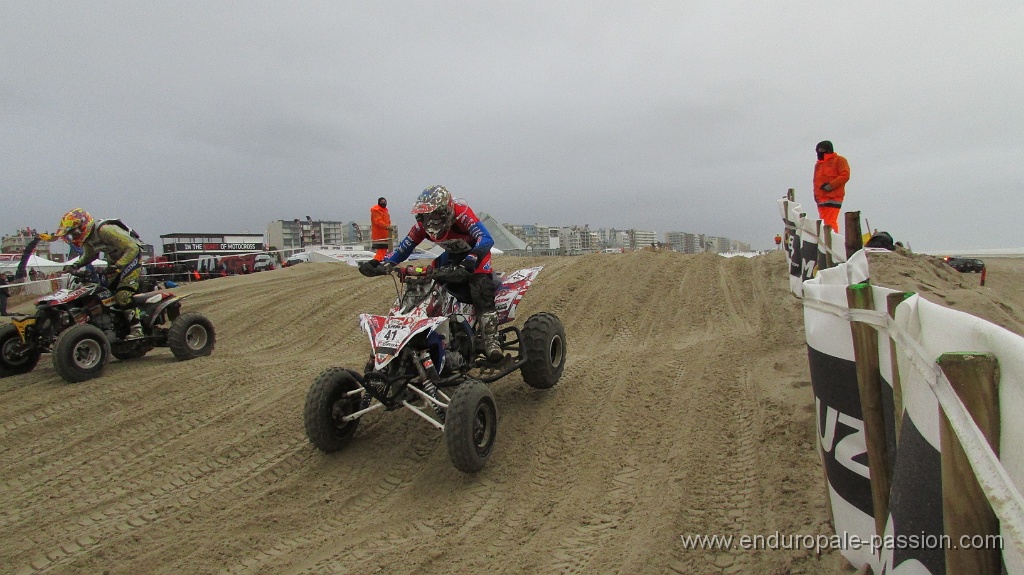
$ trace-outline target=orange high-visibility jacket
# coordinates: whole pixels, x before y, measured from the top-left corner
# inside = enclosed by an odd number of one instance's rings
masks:
[[[845,185],[850,177],[850,169],[847,160],[838,154],[832,153],[824,155],[823,159],[816,162],[814,169],[813,184],[815,201],[820,206],[840,208],[845,197]],[[832,190],[826,192],[820,188],[825,183],[830,184]]]
[[[389,228],[391,225],[389,211],[379,205],[373,205],[370,210],[371,220],[371,239],[375,242],[387,242],[389,238]]]

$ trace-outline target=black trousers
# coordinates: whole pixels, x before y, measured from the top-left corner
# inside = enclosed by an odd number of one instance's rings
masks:
[[[464,303],[472,303],[478,315],[495,311],[495,287],[493,274],[487,274],[473,274],[473,278],[468,282],[463,284],[447,283],[446,288],[460,301]]]

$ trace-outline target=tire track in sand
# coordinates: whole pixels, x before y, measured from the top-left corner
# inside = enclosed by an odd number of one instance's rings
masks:
[[[350,532],[349,514],[361,515],[370,513],[373,508],[402,490],[409,488],[413,483],[416,472],[434,451],[441,440],[440,434],[424,433],[404,449],[398,461],[388,465],[386,472],[370,487],[352,495],[343,505],[352,509],[340,518],[326,518],[306,534],[265,543],[253,550],[237,564],[221,573],[233,575],[249,573],[277,572],[273,567],[277,562],[304,548],[323,545],[342,533]],[[353,572],[365,572],[355,568],[362,562],[373,557],[360,543],[362,534],[357,534],[351,545],[326,557],[316,557],[313,567],[302,573],[325,572],[317,570],[330,565],[344,564]],[[433,535],[433,529],[425,523],[413,524],[413,532],[420,536]],[[350,485],[356,483],[359,477],[354,468],[349,468],[342,482]],[[376,551],[389,542],[387,538],[374,537],[373,547]],[[407,543],[408,536],[391,535],[391,544]]]
[[[711,466],[712,474],[693,483],[697,497],[696,501],[705,503],[705,507],[688,509],[688,513],[695,523],[688,526],[701,530],[681,535],[738,535],[754,532],[757,524],[758,468],[759,433],[764,419],[753,395],[754,386],[750,372],[743,368],[734,383],[726,385],[724,392],[715,402],[713,410],[721,415],[716,425],[708,425],[700,442],[709,458],[717,454],[728,458],[725,465]],[[698,573],[720,573],[727,575],[757,571],[756,558],[749,552],[734,547],[730,549],[683,549],[681,543],[670,567],[673,572],[683,575]]]
[[[201,504],[219,500],[230,501],[234,496],[225,492],[247,484],[265,487],[276,483],[284,475],[290,473],[309,457],[304,441],[295,440],[245,463],[234,461],[241,454],[235,450],[224,456],[189,465],[173,474],[169,479],[145,492],[74,519],[74,529],[82,534],[68,535],[63,529],[38,546],[46,548],[18,573],[45,573],[54,568],[68,564],[84,554],[94,553],[111,539],[119,538],[143,527],[172,518],[180,523],[206,511],[195,508]]]

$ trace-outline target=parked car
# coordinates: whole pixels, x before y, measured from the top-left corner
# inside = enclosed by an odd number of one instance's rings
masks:
[[[985,268],[984,260],[973,258],[944,257],[946,263],[958,271],[963,273],[966,272],[981,273]]]
[[[291,266],[310,261],[309,260],[309,252],[301,252],[293,255],[288,258],[285,262],[287,266]]]
[[[270,256],[266,254],[260,254],[255,256],[253,268],[255,272],[272,270],[276,268],[274,259]]]

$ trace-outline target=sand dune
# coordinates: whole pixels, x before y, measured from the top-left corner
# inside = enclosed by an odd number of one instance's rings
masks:
[[[407,411],[368,415],[350,447],[328,456],[313,449],[303,433],[302,408],[307,389],[318,373],[329,366],[361,367],[369,350],[356,318],[361,311],[385,311],[395,293],[388,278],[363,279],[353,267],[309,263],[279,271],[203,282],[175,290],[193,293],[187,307],[206,313],[217,327],[218,344],[211,357],[176,363],[168,350],[156,350],[140,360],[110,363],[104,378],[70,386],[57,377],[46,356],[33,373],[0,380],[0,565],[5,573],[315,574],[328,573],[837,573],[843,560],[835,553],[686,549],[679,538],[684,535],[829,534],[822,475],[815,449],[813,412],[799,300],[789,294],[784,256],[779,252],[749,259],[644,253],[534,259],[499,257],[495,266],[504,271],[540,264],[546,267],[521,304],[519,322],[538,311],[554,312],[564,321],[569,359],[560,384],[548,391],[530,390],[516,374],[493,384],[500,417],[496,449],[486,468],[474,475],[461,474],[450,465],[442,435]],[[936,267],[925,257],[879,264],[878,278],[889,273],[949,301],[984,308],[1020,333],[1019,299],[1000,306],[995,288],[976,288],[976,279]],[[1020,286],[1016,263],[988,273],[992,287],[1007,277]],[[928,277],[900,276],[908,266]]]

